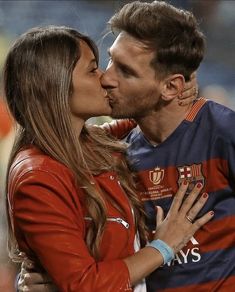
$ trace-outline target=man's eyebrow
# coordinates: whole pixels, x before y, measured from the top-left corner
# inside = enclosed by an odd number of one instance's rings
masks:
[[[136,77],[138,77],[139,76],[135,70],[128,65],[121,62],[117,60],[115,60],[115,62],[119,68],[120,68],[124,71],[125,71],[130,74]],[[111,57],[111,52],[110,48],[106,50],[108,51],[107,52],[110,57]]]
[[[129,66],[125,64],[121,63],[123,62],[116,61],[117,66],[124,71],[129,74],[133,76],[137,77],[139,76],[135,70]]]

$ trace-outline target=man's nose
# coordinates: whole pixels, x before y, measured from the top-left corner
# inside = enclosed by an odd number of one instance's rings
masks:
[[[102,75],[100,81],[101,79],[101,84],[104,88],[109,89],[117,87],[117,81],[111,69],[112,68],[107,68],[105,72]]]
[[[97,69],[97,74],[98,74],[100,79],[101,79],[103,74],[104,74],[104,71],[100,68]]]

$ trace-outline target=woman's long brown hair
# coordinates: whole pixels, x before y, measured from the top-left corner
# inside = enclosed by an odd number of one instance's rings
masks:
[[[104,195],[99,192],[91,182],[92,176],[110,170],[117,171],[123,186],[135,211],[136,221],[141,237],[144,238],[145,230],[143,217],[144,213],[142,206],[138,199],[135,191],[132,177],[129,173],[124,159],[114,159],[112,153],[117,152],[124,153],[124,146],[108,137],[102,130],[95,127],[90,128],[84,127],[79,137],[73,130],[69,105],[69,98],[73,89],[72,84],[72,72],[80,57],[80,40],[85,41],[93,52],[98,62],[98,54],[96,46],[91,39],[71,28],[50,26],[42,28],[35,28],[22,35],[11,48],[6,60],[4,70],[4,87],[7,103],[12,115],[18,124],[18,128],[16,137],[9,161],[8,172],[18,152],[25,146],[32,144],[51,157],[65,165],[73,172],[77,186],[82,186],[86,193],[86,208],[92,220],[87,232],[86,241],[91,254],[97,259],[99,258],[99,245],[106,221],[106,210],[104,200]],[[9,227],[9,249],[11,257],[16,260],[20,258],[12,226],[8,217]]]

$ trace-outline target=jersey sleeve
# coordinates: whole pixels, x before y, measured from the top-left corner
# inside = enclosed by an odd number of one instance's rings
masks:
[[[107,122],[100,126],[103,129],[114,137],[118,139],[122,139],[126,137],[130,132],[131,130],[137,126],[136,122],[132,119],[123,119],[119,120],[113,120],[112,122],[108,123]]]
[[[218,125],[219,131],[218,130],[219,133],[217,143],[222,149],[223,157],[226,161],[229,168],[225,168],[225,171],[228,172],[228,180],[229,180],[234,191],[235,191],[235,132],[233,126],[231,126],[235,124],[235,112],[225,107],[221,107],[221,108],[216,117],[217,119],[216,121],[219,126]],[[220,142],[223,141],[222,143]]]
[[[94,291],[99,292],[132,291],[129,279],[129,272],[127,267],[123,260],[119,259],[109,261],[97,262],[90,254],[84,241],[85,233],[85,228],[82,209],[74,189],[67,185],[57,177],[50,173],[42,171],[30,171],[18,180],[15,190],[11,208],[12,208],[16,238],[21,242],[20,247],[21,250],[32,255],[36,254],[36,258],[51,277],[60,291],[80,291],[87,292]]]

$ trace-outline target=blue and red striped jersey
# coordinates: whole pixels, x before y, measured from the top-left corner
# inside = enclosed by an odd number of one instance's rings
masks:
[[[148,217],[148,225],[151,230],[155,230],[155,205],[160,205],[167,214],[173,198],[181,182],[186,179],[190,182],[189,191],[199,180],[203,185],[203,192],[209,193],[209,200],[201,211],[199,216],[210,210],[215,212],[215,217],[198,231],[184,249],[180,251],[170,263],[159,268],[147,278],[147,284],[148,292],[206,292],[210,291],[229,292],[235,291],[235,112],[212,101],[201,98],[196,101],[188,115],[169,137],[161,144],[154,146],[146,139],[137,125],[126,137],[125,141],[129,144],[127,154],[131,169],[138,174],[140,195],[144,203]]]

